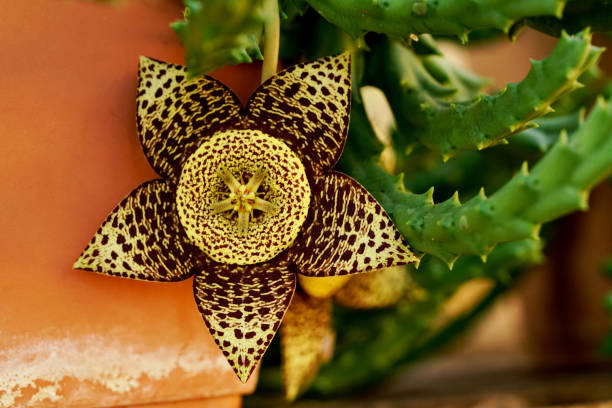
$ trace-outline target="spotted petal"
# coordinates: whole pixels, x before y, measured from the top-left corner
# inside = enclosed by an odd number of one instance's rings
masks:
[[[309,276],[323,276],[346,275],[418,261],[414,255],[403,241],[400,233],[384,210],[366,190],[349,176],[336,172],[313,178],[311,202],[311,212],[303,226],[302,234],[290,250],[290,257],[298,266],[300,273]]]
[[[145,57],[140,57],[137,104],[137,126],[144,152],[152,167],[163,177],[178,181],[182,164],[201,142],[217,131],[236,126],[242,119],[241,113],[242,108],[239,99],[225,86],[211,77],[204,76],[188,81],[185,67],[162,62]]]
[[[279,73],[261,85],[251,97],[247,106],[247,127],[257,129],[281,139],[300,156],[304,164],[314,174],[330,169],[338,161],[345,143],[349,118],[350,102],[350,55],[346,53],[336,56],[323,58],[312,62],[297,64]]]
[[[109,275],[154,281],[178,281],[191,276],[193,268],[201,262],[202,252],[190,244],[179,223],[176,213],[174,195],[169,185],[164,180],[153,180],[139,186],[120,202],[103,223],[74,265],[75,269],[89,270]]]
[[[321,363],[325,362],[332,356],[335,338],[331,323],[331,299],[317,299],[300,292],[296,292],[281,326],[281,339],[284,383],[287,399],[292,400],[296,398],[300,391],[307,387],[315,375]]]
[[[246,382],[277,331],[295,290],[296,280],[295,273],[288,270],[286,261],[274,261],[267,263],[243,266],[214,263],[197,273],[194,282],[194,294],[198,308],[215,341],[240,379]]]

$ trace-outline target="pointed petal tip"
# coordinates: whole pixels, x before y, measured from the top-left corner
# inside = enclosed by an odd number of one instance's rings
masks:
[[[257,365],[258,361],[254,361],[247,367],[241,367],[237,369],[234,369],[235,372],[238,378],[243,384],[248,382]]]
[[[192,267],[200,261],[200,254],[194,250],[182,231],[174,214],[174,203],[166,198],[170,193],[170,188],[163,180],[154,180],[143,183],[124,198],[107,217],[74,264],[73,268],[96,272],[112,276],[151,281],[176,281],[186,279],[192,275]],[[151,217],[137,217],[151,211]],[[160,226],[153,228],[152,223],[157,220]]]
[[[420,262],[420,258],[413,252],[407,244],[400,247],[400,248],[403,252],[404,255],[407,259],[408,260],[404,263],[401,264],[403,265],[412,263],[416,263]]]
[[[418,262],[418,259],[410,249],[392,220],[375,198],[362,186],[349,176],[338,172],[332,172],[316,180],[312,193],[325,203],[325,207],[313,207],[313,215],[303,228],[302,238],[289,252],[295,257],[298,270],[304,275],[316,277],[328,276],[349,275],[389,267]],[[325,252],[325,257],[315,256]],[[327,238],[320,239],[321,235]]]
[[[82,269],[83,265],[83,253],[81,253],[78,258],[73,264],[72,267],[73,270],[78,270]]]
[[[73,263],[72,268],[74,270],[87,270],[84,264],[82,263],[80,257],[78,260]]]
[[[299,393],[299,390],[297,386],[290,386],[292,387],[287,387],[285,391],[285,400],[288,402],[294,402],[297,397]]]
[[[144,55],[140,55],[138,60],[139,62],[138,67],[139,65],[139,71],[146,65],[155,64],[159,64],[162,62],[160,61],[155,59]]]
[[[210,333],[240,381],[247,382],[253,372],[256,368],[278,329],[295,290],[296,280],[295,273],[289,270],[286,262],[269,263],[241,266],[212,263],[196,273],[193,285],[194,294],[198,308]]]
[[[73,263],[72,268],[73,270],[94,271],[94,270],[91,265],[89,265],[86,261],[86,253],[87,249],[85,249],[79,256],[77,260]]]
[[[352,59],[351,57],[351,53],[350,51],[346,51],[342,53],[337,56],[341,59],[347,60],[346,61],[348,62],[349,66],[345,67],[348,68],[350,71],[350,64]]]
[[[231,360],[226,357],[226,361],[232,369],[236,376],[243,384],[248,382],[255,371],[261,359],[260,357],[263,353],[259,355],[254,355],[246,351],[241,352],[235,354]]]
[[[398,257],[395,262],[394,262],[386,267],[390,268],[397,267],[413,264],[418,268],[421,259],[411,250],[410,246],[404,243],[405,244],[397,246],[398,253]]]
[[[93,266],[81,261],[81,258],[72,265],[72,269],[74,270],[88,272],[94,272],[92,273],[108,276],[121,277],[121,274],[115,272],[110,270],[106,270],[99,266]],[[132,278],[135,279],[137,278]]]

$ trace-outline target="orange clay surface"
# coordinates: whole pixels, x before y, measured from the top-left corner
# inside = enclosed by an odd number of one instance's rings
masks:
[[[163,284],[124,280],[71,269],[73,263],[105,217],[124,196],[143,181],[156,177],[141,150],[135,127],[136,78],[138,58],[141,54],[172,62],[184,63],[183,51],[168,24],[182,16],[180,1],[122,2],[116,7],[84,0],[30,0],[26,2],[8,2],[3,6],[0,32],[0,407],[29,406],[113,406],[186,401],[175,406],[239,407],[241,394],[252,392],[256,379],[241,385],[209,335],[193,301],[191,281]],[[235,90],[244,101],[258,83],[259,68],[246,66],[219,71],[214,75]]]

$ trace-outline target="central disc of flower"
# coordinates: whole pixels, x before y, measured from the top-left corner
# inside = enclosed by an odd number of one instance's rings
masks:
[[[273,258],[292,244],[307,216],[310,199],[310,189],[303,165],[297,156],[281,141],[257,130],[231,130],[218,133],[201,145],[186,161],[177,188],[176,202],[180,220],[190,240],[216,262],[244,265],[263,262]]]

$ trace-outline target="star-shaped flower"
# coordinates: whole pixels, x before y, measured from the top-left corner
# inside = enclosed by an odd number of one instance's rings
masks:
[[[349,176],[331,170],[339,158],[346,139],[350,107],[350,59],[348,53],[292,66],[264,82],[253,94],[244,109],[236,96],[222,84],[207,76],[188,81],[184,67],[140,57],[137,105],[137,125],[143,149],[151,165],[162,178],[143,183],[122,200],[106,219],[74,265],[75,268],[111,275],[151,281],[178,281],[194,276],[194,292],[196,303],[213,338],[240,379],[246,382],[277,331],[294,293],[298,274],[310,277],[346,275],[417,261],[389,217],[372,196]]]

